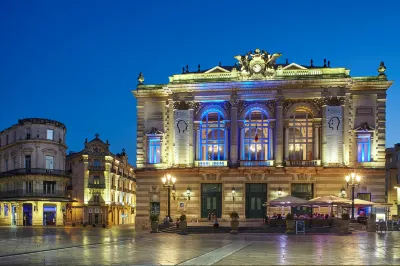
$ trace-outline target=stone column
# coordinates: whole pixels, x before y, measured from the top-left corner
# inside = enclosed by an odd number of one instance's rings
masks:
[[[196,137],[195,137],[196,139],[195,144],[196,142],[195,155],[195,160],[201,160],[200,153],[201,148],[200,144],[201,137],[200,126],[199,124],[195,124],[194,129]]]
[[[314,124],[314,148],[313,146],[314,150],[313,152],[314,156],[314,160],[318,160],[319,158],[319,129],[320,125],[318,124]]]
[[[284,130],[284,136],[285,134],[284,143],[284,161],[289,160],[289,126],[287,125],[285,125]]]
[[[237,123],[238,103],[237,98],[236,100],[233,94],[230,101],[231,110],[230,135],[230,161],[232,166],[236,166],[238,162],[238,130]]]
[[[326,166],[328,165],[327,150],[326,151],[327,146],[326,127],[326,112],[327,106],[324,102],[324,104],[321,109],[322,115],[322,122],[321,143],[322,147],[321,162],[322,166]]]
[[[191,124],[192,125],[189,129],[189,150],[187,164],[188,167],[192,167],[194,165],[195,155],[194,150],[195,152],[194,146],[195,142],[194,137],[194,126],[195,125]],[[191,104],[188,110],[189,110],[190,113],[189,114],[191,121],[194,121],[194,104]]]
[[[274,144],[274,132],[275,124],[274,122],[270,122],[269,125],[268,133],[269,135],[269,141],[268,146],[269,152],[269,156],[268,160],[273,160],[274,156],[274,148],[273,150]]]
[[[279,167],[283,167],[283,99],[278,99],[276,102],[276,124],[275,145],[275,165]]]
[[[350,122],[349,117],[349,106],[350,94],[347,94],[344,102],[343,111],[343,131],[344,129],[343,136],[343,144],[344,142],[343,149],[343,164],[348,166],[349,164],[349,126]]]
[[[244,139],[243,137],[245,133],[245,131],[243,123],[242,123],[238,124],[238,125],[240,132],[240,137],[239,135],[240,143],[240,148],[238,152],[239,154],[238,158],[240,159],[238,160],[245,160],[247,159],[242,157],[242,156],[244,148]]]

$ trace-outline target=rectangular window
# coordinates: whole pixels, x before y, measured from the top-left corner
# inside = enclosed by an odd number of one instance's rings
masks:
[[[31,168],[31,155],[26,155],[25,158],[25,168],[26,170],[30,170]]]
[[[56,182],[54,181],[43,181],[43,194],[54,194],[55,192]]]
[[[54,132],[52,129],[47,129],[47,140],[53,140],[53,136]]]
[[[8,159],[5,159],[5,169],[7,172],[9,167],[8,166]]]
[[[357,193],[357,198],[362,200],[371,201],[371,193]]]
[[[95,167],[99,167],[100,165],[100,161],[96,159],[94,161],[94,165]]]
[[[371,160],[371,153],[370,149],[371,145],[371,136],[369,135],[358,135],[357,142],[357,158],[358,162],[370,162]]]
[[[16,157],[13,157],[13,169],[17,169],[17,161]]]
[[[55,168],[53,168],[54,166],[54,157],[52,156],[47,156],[46,154],[46,166],[45,164],[46,169],[50,169],[51,170]]]
[[[313,198],[313,184],[311,183],[292,183],[291,194],[292,196],[300,198],[307,200],[309,200]]]
[[[26,181],[25,184],[25,193],[32,193],[33,191],[33,181]]]
[[[8,217],[8,205],[6,202],[4,205],[4,216],[7,217]]]
[[[160,138],[158,137],[151,137],[153,138],[149,138],[148,160],[148,162],[151,164],[157,164],[161,162],[161,145]]]
[[[98,176],[94,176],[93,179],[94,184],[100,184],[100,177]]]
[[[99,194],[94,194],[94,201],[95,203],[99,203],[100,202],[100,198]]]

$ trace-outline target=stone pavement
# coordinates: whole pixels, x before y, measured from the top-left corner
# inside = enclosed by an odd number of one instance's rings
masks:
[[[386,234],[364,233],[356,233],[348,236],[330,235],[290,235],[268,234],[248,234],[232,235],[226,234],[210,235],[189,235],[185,236],[164,233],[152,234],[145,232],[138,233],[129,227],[105,229],[101,228],[46,228],[0,227],[0,265],[175,265],[326,265],[400,265],[400,232],[390,232]]]

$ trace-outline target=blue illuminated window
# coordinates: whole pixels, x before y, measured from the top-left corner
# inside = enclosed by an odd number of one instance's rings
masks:
[[[313,160],[314,157],[313,152],[313,119],[311,114],[306,110],[300,108],[295,111],[290,117],[288,130],[289,130],[288,138],[289,150],[289,160],[301,160],[299,161],[308,160]]]
[[[370,162],[371,160],[371,148],[370,150],[371,144],[371,136],[369,135],[358,135],[357,142],[357,158],[358,162]]]
[[[156,164],[161,163],[161,144],[160,137],[149,137],[148,148],[148,163],[152,164]]]
[[[261,161],[268,160],[272,157],[269,147],[270,138],[271,138],[268,125],[268,119],[266,113],[261,110],[251,110],[246,116],[244,123],[244,127],[242,135],[242,153],[241,160],[252,161]]]
[[[226,145],[226,136],[224,119],[220,112],[210,111],[203,116],[200,126],[200,141],[199,158],[204,161],[211,160],[226,160],[226,156],[227,158],[225,143]]]

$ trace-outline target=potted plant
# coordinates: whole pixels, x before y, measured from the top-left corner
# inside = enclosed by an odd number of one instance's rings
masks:
[[[186,235],[188,233],[186,232],[187,226],[187,219],[186,215],[181,215],[179,219],[180,220],[179,224],[180,234]]]
[[[238,234],[239,232],[238,233],[239,219],[238,221],[239,217],[239,216],[237,212],[234,211],[229,214],[229,215],[231,219],[231,229],[230,234]]]
[[[151,233],[157,233],[158,231],[158,226],[159,216],[154,214],[152,214],[150,215],[151,227]]]
[[[349,230],[350,218],[349,214],[345,213],[343,215],[342,213],[342,218],[341,222],[340,233],[347,234],[349,233]]]
[[[295,233],[295,224],[294,215],[292,213],[288,213],[286,216],[286,233],[289,234]]]

